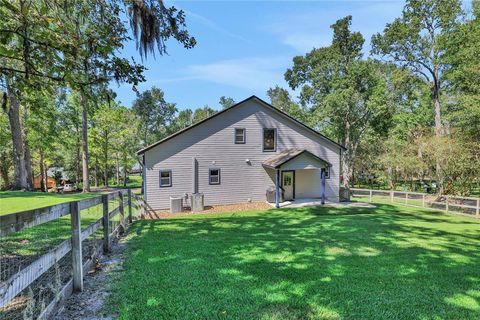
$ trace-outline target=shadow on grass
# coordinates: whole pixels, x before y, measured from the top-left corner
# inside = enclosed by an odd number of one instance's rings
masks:
[[[367,319],[393,319],[432,318],[478,319],[480,315],[480,224],[473,220],[433,212],[382,204],[375,208],[339,208],[317,207],[220,214],[156,221],[140,221],[133,225],[125,271],[115,288],[114,295],[110,303],[123,319],[177,318],[182,319],[326,319],[334,318]]]

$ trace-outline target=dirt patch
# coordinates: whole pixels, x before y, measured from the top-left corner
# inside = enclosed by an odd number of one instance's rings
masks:
[[[245,203],[225,205],[206,206],[204,211],[197,212],[193,212],[188,208],[184,208],[184,211],[180,213],[176,213],[172,214],[168,210],[164,210],[150,211],[146,214],[145,219],[156,219],[175,218],[185,216],[204,214],[213,213],[224,213],[240,211],[261,210],[271,209],[273,207],[267,203],[263,202],[253,202],[249,203]]]
[[[51,319],[58,320],[100,320],[113,319],[116,315],[106,315],[104,309],[104,305],[111,291],[114,280],[123,269],[124,254],[125,244],[122,238],[118,243],[113,243],[109,254],[101,256],[94,269],[85,276],[84,285],[84,291],[79,293],[75,293],[66,300],[64,304]]]

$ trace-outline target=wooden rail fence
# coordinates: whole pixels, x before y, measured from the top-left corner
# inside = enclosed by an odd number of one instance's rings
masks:
[[[102,252],[108,252],[110,248],[112,237],[124,231],[127,225],[133,221],[132,207],[136,208],[135,213],[135,218],[142,217],[145,213],[145,206],[142,198],[135,195],[129,190],[121,190],[91,198],[12,214],[0,216],[0,238],[30,228],[70,215],[71,227],[71,237],[40,256],[30,264],[9,277],[6,281],[0,282],[0,310],[32,284],[37,279],[68,253],[72,252],[72,278],[64,285],[59,294],[40,314],[39,319],[47,319],[59,302],[64,300],[74,292],[83,290],[84,275],[94,264],[93,258],[83,262],[82,249],[82,241],[103,227],[103,243],[99,248],[95,247],[97,255]],[[103,203],[103,216],[99,219],[82,230],[81,225],[81,211]],[[120,221],[115,230],[110,230],[110,219],[120,214]],[[109,210],[109,201],[113,199],[118,199],[118,205],[115,209]],[[125,205],[127,209],[127,216],[125,216]]]
[[[382,197],[385,201],[387,197],[390,203],[398,203],[410,206],[417,207],[428,208],[428,207],[442,210],[448,212],[465,215],[471,217],[480,218],[480,198],[448,195],[432,195],[424,193],[395,191],[387,190],[361,189],[356,188],[350,188],[353,197],[368,197],[368,202],[373,202],[373,197]],[[465,213],[467,211],[470,213]]]

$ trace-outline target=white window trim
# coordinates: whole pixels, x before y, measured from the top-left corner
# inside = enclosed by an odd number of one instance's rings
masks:
[[[164,169],[166,170],[160,170],[159,173],[159,184],[160,188],[171,187],[172,187],[173,181],[172,174],[172,170]],[[168,172],[169,174],[169,184],[162,185],[162,173],[165,173],[163,172]]]
[[[234,131],[234,144],[246,144],[246,128],[235,128]],[[239,142],[237,142],[237,130],[243,130],[243,141]]]
[[[220,185],[221,183],[221,172],[220,168],[215,167],[211,167],[210,169],[209,167],[209,173],[208,177],[209,181],[209,185]],[[211,178],[212,176],[211,171],[213,170],[218,170],[218,181],[216,182],[212,182]]]

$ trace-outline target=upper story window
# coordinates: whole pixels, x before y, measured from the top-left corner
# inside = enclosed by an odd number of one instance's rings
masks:
[[[276,143],[277,133],[275,128],[264,128],[263,131],[263,151],[276,151]]]
[[[234,140],[235,144],[245,144],[246,138],[246,129],[242,128],[235,128],[235,135]]]
[[[212,185],[216,185],[220,184],[220,169],[218,168],[210,168],[209,171],[209,184]]]
[[[172,171],[170,170],[160,170],[160,187],[171,187],[172,185]]]

